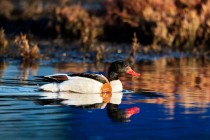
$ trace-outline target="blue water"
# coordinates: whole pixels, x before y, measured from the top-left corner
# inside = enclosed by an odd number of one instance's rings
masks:
[[[164,77],[160,78],[161,72],[153,69],[154,67],[150,66],[140,69],[143,78],[136,80],[133,85],[129,77],[122,79],[126,89],[123,93],[117,93],[111,97],[110,102],[104,104],[100,95],[87,95],[72,93],[53,93],[41,92],[36,90],[39,84],[34,79],[34,75],[45,75],[65,71],[52,65],[42,65],[35,69],[30,67],[22,69],[16,64],[8,64],[5,68],[1,70],[2,76],[0,80],[0,133],[1,139],[47,139],[51,140],[82,139],[94,140],[127,139],[144,139],[148,140],[153,139],[210,139],[210,95],[208,85],[197,89],[192,90],[190,84],[186,84],[187,79],[183,84],[179,84],[174,80],[164,81]],[[132,116],[126,117],[125,111],[134,108],[139,109]],[[178,68],[167,68],[167,72],[176,74]],[[173,93],[163,90],[163,86],[176,89]],[[150,86],[153,84],[161,83],[163,82],[167,84],[160,84],[161,88],[156,88]],[[193,71],[198,71],[202,80],[205,79],[202,75],[203,71],[197,68]],[[176,87],[166,86],[170,82],[175,83]],[[187,74],[190,70],[187,66],[186,75],[193,77]],[[151,74],[148,79],[146,75],[147,72]],[[170,75],[165,79],[168,79],[172,76]],[[207,71],[205,66],[204,70]]]

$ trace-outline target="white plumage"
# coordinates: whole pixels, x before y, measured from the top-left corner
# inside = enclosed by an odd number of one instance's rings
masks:
[[[96,74],[76,74],[71,75],[63,74],[57,74],[45,76],[40,76],[40,78],[42,78],[46,80],[50,80],[58,82],[62,82],[60,83],[50,83],[39,87],[40,90],[48,91],[53,92],[62,92],[69,91],[74,92],[91,94],[94,93],[100,93],[107,90],[113,92],[121,92],[123,89],[122,83],[119,79],[118,74],[121,73],[125,73],[139,78],[140,74],[133,71],[129,65],[126,61],[114,61],[110,66],[108,72],[108,76],[107,78],[102,75]],[[111,88],[109,85],[110,82]],[[107,84],[102,84],[105,83]]]
[[[78,106],[83,105],[88,105],[100,103],[103,103],[103,96],[102,98],[101,94],[85,94],[70,92],[62,92],[56,93],[42,92],[41,95],[42,96],[41,99],[65,99],[60,103],[67,105],[74,105]],[[110,103],[115,104],[120,104],[123,96],[122,92],[118,92],[120,93],[114,93],[110,98]]]
[[[101,93],[101,88],[103,84],[101,82],[88,78],[83,77],[79,77],[75,76],[77,77],[70,77],[70,79],[59,84],[59,90],[62,91],[70,91],[82,93]]]
[[[120,92],[124,89],[123,88],[122,84],[120,80],[114,80],[110,82],[110,84],[112,88],[112,92]]]
[[[69,80],[65,81],[61,83],[52,83],[46,84],[42,86],[39,87],[40,90],[55,92],[69,91],[83,93],[101,93],[101,88],[103,84],[100,82],[93,79],[88,78],[84,77],[74,76],[76,77],[69,77]]]

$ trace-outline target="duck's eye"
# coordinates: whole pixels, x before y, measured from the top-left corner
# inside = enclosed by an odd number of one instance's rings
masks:
[[[124,62],[123,67],[125,67],[129,66],[126,62],[125,64]]]

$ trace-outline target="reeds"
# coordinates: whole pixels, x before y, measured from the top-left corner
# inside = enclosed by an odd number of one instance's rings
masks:
[[[137,53],[140,47],[140,44],[139,44],[137,36],[135,32],[134,32],[133,36],[132,41],[131,51],[128,58],[129,63],[132,65],[136,63],[136,59]]]
[[[55,21],[58,33],[59,34],[66,34],[70,36],[68,37],[74,37],[79,38],[83,47],[87,50],[91,49],[92,45],[97,42],[97,38],[102,32],[102,20],[93,15],[91,15],[83,8],[78,4],[78,5],[69,6],[59,7],[59,6],[55,8]]]
[[[120,0],[107,0],[107,6],[106,4],[107,13],[106,18],[107,22],[110,26],[117,27],[116,25],[124,24],[128,25],[132,28],[138,30],[142,36],[140,36],[143,40],[142,42],[144,43],[144,41],[147,37],[152,38],[147,44],[153,45],[155,44],[159,45],[163,48],[165,47],[175,49],[182,51],[190,51],[194,48],[198,49],[201,43],[206,46],[209,41],[210,31],[210,0],[202,1],[198,0],[194,1],[184,0],[166,0],[162,1],[156,0]]]
[[[150,45],[149,49],[153,49],[156,53],[165,49],[165,48],[185,52],[202,52],[209,50],[210,34],[210,0],[195,0],[191,1],[187,0],[115,0],[105,0],[105,3],[99,11],[91,11],[91,9],[86,9],[79,4],[63,1],[54,1],[47,2],[42,0],[36,1],[33,0],[27,1],[26,0],[17,2],[9,1],[6,3],[0,0],[0,7],[6,7],[0,12],[0,16],[10,19],[27,20],[34,19],[42,21],[43,17],[49,22],[50,30],[53,30],[58,36],[72,41],[79,40],[82,45],[82,50],[95,50],[94,46],[98,40],[101,41],[114,41],[129,42],[132,37],[133,32],[137,32],[139,39],[139,43],[145,46]],[[16,4],[23,5],[19,9],[20,16],[16,14],[18,10]],[[43,29],[49,29],[49,26],[42,26]]]
[[[3,28],[1,28],[0,31],[0,56],[3,56],[7,50],[8,48],[8,41],[6,37],[5,32]]]
[[[29,42],[25,34],[21,34],[18,36],[16,36],[15,41],[14,39],[15,44],[18,48],[18,54],[22,60],[23,61],[31,61],[38,60],[40,56],[38,44],[34,43],[30,43],[30,44],[29,46]]]

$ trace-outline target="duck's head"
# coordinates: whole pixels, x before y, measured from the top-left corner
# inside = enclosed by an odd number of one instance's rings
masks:
[[[132,69],[127,61],[116,61],[112,63],[109,68],[108,73],[108,77],[109,81],[116,80],[118,79],[118,74],[123,73],[129,74],[129,75],[137,77],[141,77],[139,76],[141,75],[133,70]]]

